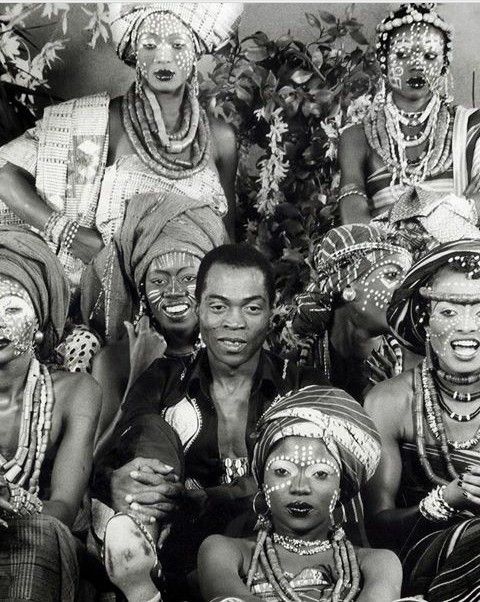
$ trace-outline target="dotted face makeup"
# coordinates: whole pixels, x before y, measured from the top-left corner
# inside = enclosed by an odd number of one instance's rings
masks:
[[[361,310],[365,312],[372,304],[380,310],[385,310],[388,305],[395,290],[401,283],[411,264],[410,260],[405,255],[397,254],[399,255],[389,257],[373,265],[358,281],[359,285],[366,293],[362,301]]]
[[[265,469],[265,478],[270,484],[264,484],[264,492],[267,505],[271,508],[271,494],[290,487],[294,479],[298,477],[299,473],[303,472],[303,478],[310,480],[327,480],[330,476],[335,475],[339,478],[340,474],[338,466],[333,460],[323,457],[313,457],[313,446],[309,444],[305,445],[295,445],[293,454],[286,455],[282,454],[274,456],[267,462]]]
[[[190,30],[174,15],[168,12],[156,12],[147,16],[139,28],[137,38],[136,48],[137,56],[137,68],[144,79],[148,81],[154,77],[161,82],[168,82],[176,79],[185,82],[191,73],[196,59],[194,42]]]
[[[14,351],[14,355],[18,356],[28,351],[33,350],[33,340],[34,334],[38,328],[38,322],[35,314],[35,310],[31,300],[26,290],[16,281],[0,275],[0,340],[8,340],[13,345]]]
[[[432,26],[422,22],[417,22],[392,34],[388,53],[387,70],[387,77],[392,88],[399,90],[422,88],[427,84],[429,89],[435,90],[445,65],[444,58],[444,48],[445,42],[443,33]]]

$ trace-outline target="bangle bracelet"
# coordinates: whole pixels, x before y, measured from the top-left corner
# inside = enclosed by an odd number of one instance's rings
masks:
[[[424,498],[420,501],[419,510],[423,517],[430,521],[440,522],[441,521],[448,521],[453,515],[457,514],[457,510],[452,507],[445,501],[444,496],[445,485],[443,485],[435,488]]]
[[[336,200],[337,203],[341,201],[343,199],[349,196],[353,195],[357,195],[362,197],[368,201],[368,197],[366,193],[360,190],[356,189],[355,189],[343,193],[338,196]]]
[[[15,485],[11,485],[10,489],[11,493],[10,503],[12,504],[14,514],[18,516],[28,516],[41,513],[43,508],[43,503],[38,497],[19,486]]]
[[[74,240],[80,226],[80,224],[76,221],[70,221],[67,225],[62,235],[62,240],[61,247],[64,252],[68,252]]]

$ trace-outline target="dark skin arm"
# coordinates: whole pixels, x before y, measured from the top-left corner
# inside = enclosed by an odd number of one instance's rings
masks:
[[[197,566],[200,589],[204,600],[211,600],[215,598],[230,597],[236,597],[246,602],[256,602],[262,599],[252,594],[245,584],[241,576],[245,571],[245,556],[248,550],[243,540],[236,540],[219,535],[211,535],[203,542],[199,550]]]
[[[80,506],[82,497],[86,489],[92,465],[93,445],[93,439],[101,405],[101,391],[93,378],[87,374],[63,374],[55,382],[55,391],[56,399],[62,401],[63,406],[61,442],[54,463],[51,480],[51,494],[49,499],[44,502],[43,512],[57,518],[69,527],[72,526]]]
[[[33,177],[28,172],[17,166],[8,163],[0,168],[0,190],[2,190],[2,199],[12,212],[25,222],[41,231],[43,230],[48,219],[53,211],[37,193]],[[72,254],[80,259],[87,264],[104,246],[101,236],[98,231],[90,228],[80,227],[71,247]]]
[[[399,376],[375,386],[366,396],[365,407],[375,424],[380,434],[382,442],[382,453],[380,463],[373,478],[369,481],[365,494],[365,506],[370,524],[369,536],[373,545],[383,545],[392,547],[404,534],[412,529],[421,516],[418,506],[406,508],[396,508],[395,503],[401,480],[402,466],[400,451],[400,441],[413,441],[412,409],[413,397],[413,371],[408,371]],[[457,510],[469,510],[478,514],[480,506],[480,467],[472,467],[464,476],[463,485],[457,479],[450,481],[444,492],[444,500]]]
[[[212,119],[210,124],[212,136],[214,141],[215,164],[219,174],[219,178],[228,203],[228,212],[224,219],[226,229],[231,241],[235,241],[235,223],[236,201],[236,189],[235,185],[238,163],[238,156],[237,145],[235,135],[231,126],[219,120]]]
[[[402,566],[397,556],[392,552],[388,550],[384,550],[363,549],[357,551],[357,555],[361,574],[363,578],[363,587],[357,599],[358,602],[390,602],[400,597],[401,593],[402,575]]]
[[[340,188],[350,184],[365,192],[367,158],[368,154],[368,145],[361,125],[355,125],[342,132],[339,141],[338,157],[341,173]],[[344,198],[340,201],[340,218],[342,224],[355,223],[368,223],[371,218],[367,203],[365,198],[359,195],[352,194]]]

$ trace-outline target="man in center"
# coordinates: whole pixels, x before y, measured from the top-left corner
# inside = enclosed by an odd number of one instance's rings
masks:
[[[157,359],[134,385],[123,406],[123,414],[112,437],[110,448],[100,461],[96,474],[108,485],[100,496],[117,514],[107,525],[104,539],[106,567],[112,581],[122,589],[129,599],[136,599],[125,590],[132,587],[132,567],[123,566],[119,559],[127,557],[125,546],[140,540],[139,533],[149,533],[155,542],[166,524],[174,523],[168,542],[180,549],[186,574],[193,569],[198,546],[208,534],[225,532],[227,526],[250,508],[256,489],[248,461],[255,443],[251,436],[258,419],[275,398],[309,384],[325,384],[325,378],[308,368],[302,368],[263,349],[269,326],[274,297],[274,277],[269,262],[259,251],[246,245],[223,245],[208,253],[201,262],[196,284],[200,332],[205,347],[200,349],[194,362],[186,370],[183,363],[170,358]],[[161,555],[168,574],[168,563],[177,556],[171,552]],[[152,566],[153,558],[145,558],[144,569]],[[139,557],[136,546],[131,552],[137,563]],[[145,601],[150,593],[143,589],[141,595]],[[180,512],[172,515],[180,502]],[[180,482],[185,482],[184,496]],[[136,531],[138,538],[128,535]]]

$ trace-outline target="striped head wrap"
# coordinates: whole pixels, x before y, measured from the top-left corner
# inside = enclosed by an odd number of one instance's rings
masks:
[[[130,65],[135,65],[136,61],[135,54],[136,39],[139,28],[146,17],[157,12],[167,12],[173,14],[189,28],[193,35],[197,54],[214,52],[226,44],[238,27],[243,7],[242,3],[174,2],[144,2],[140,3],[114,3],[110,5],[110,22],[113,40],[117,54],[125,62]]]
[[[69,306],[69,289],[64,270],[59,260],[40,236],[20,226],[0,226],[0,274],[17,281],[26,289],[34,306],[40,329],[45,336],[39,350],[41,359],[49,358],[62,336]]]
[[[344,501],[354,496],[362,486],[374,473],[379,461],[381,449],[379,436],[371,420],[361,406],[343,390],[328,386],[310,385],[287,395],[274,402],[261,417],[257,425],[257,441],[253,454],[252,471],[259,486],[263,483],[265,464],[275,444],[286,437],[293,436],[314,437],[322,440],[329,451],[339,464],[341,476],[340,485],[340,499]]]
[[[331,229],[314,249],[313,262],[316,273],[304,294],[298,296],[297,313],[295,318],[296,330],[301,334],[314,332],[321,335],[328,329],[335,299],[344,289],[363,275],[376,263],[381,261],[390,254],[398,253],[403,256],[408,267],[412,260],[410,252],[396,241],[394,233],[386,228],[378,225],[361,223],[344,225]],[[315,295],[315,305],[302,303],[304,296],[308,297],[312,291]]]
[[[420,294],[420,289],[428,284],[436,273],[442,268],[454,263],[466,260],[473,265],[480,266],[480,244],[478,240],[468,239],[458,240],[440,245],[416,263],[406,275],[402,284],[395,292],[387,312],[387,320],[396,338],[408,349],[422,356],[425,352],[426,328],[428,324],[428,318],[430,302]]]

